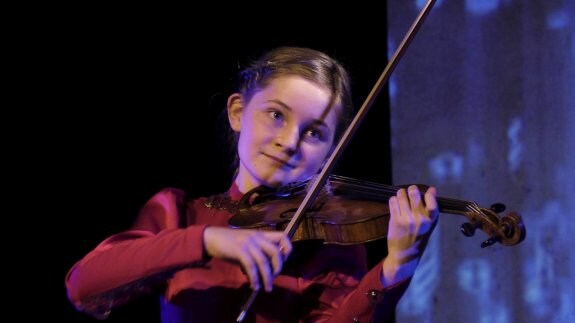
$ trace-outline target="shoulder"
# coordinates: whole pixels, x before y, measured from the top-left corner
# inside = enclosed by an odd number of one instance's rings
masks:
[[[155,209],[160,208],[168,210],[175,208],[180,208],[185,204],[186,200],[186,194],[184,190],[178,188],[170,187],[166,187],[157,192],[151,197],[147,201],[142,208],[140,212],[145,211],[149,209]]]
[[[181,203],[185,202],[186,194],[184,190],[178,188],[172,187],[166,187],[157,192],[148,200],[146,204],[153,203]]]
[[[182,215],[185,214],[186,204],[186,194],[184,190],[172,187],[165,187],[151,196],[140,210],[136,221],[133,226],[133,229],[141,229],[154,231],[158,231],[167,228],[177,228]]]

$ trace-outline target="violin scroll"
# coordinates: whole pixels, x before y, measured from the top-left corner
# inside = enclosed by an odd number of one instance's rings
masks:
[[[490,209],[480,208],[474,203],[468,207],[472,210],[462,214],[467,217],[469,221],[461,225],[461,231],[464,235],[469,237],[473,236],[477,228],[483,231],[490,237],[481,243],[481,248],[487,247],[497,242],[507,246],[512,246],[517,244],[524,240],[526,235],[526,230],[520,215],[514,212],[501,216],[497,214],[505,209],[504,205],[500,203],[493,204]]]

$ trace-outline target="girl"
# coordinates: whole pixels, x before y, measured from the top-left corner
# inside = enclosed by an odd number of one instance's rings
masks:
[[[76,308],[100,318],[106,317],[113,308],[147,291],[158,291],[162,297],[161,312],[163,322],[230,322],[235,320],[250,289],[265,289],[247,313],[246,322],[354,322],[385,321],[391,318],[396,305],[413,275],[438,215],[435,189],[431,188],[422,196],[415,185],[400,191],[389,200],[390,220],[387,238],[388,255],[372,269],[366,268],[366,253],[363,245],[341,246],[302,241],[292,244],[284,232],[278,232],[228,228],[228,221],[234,214],[239,199],[247,192],[262,185],[273,188],[306,180],[318,173],[351,118],[352,106],[348,74],[338,62],[321,52],[305,48],[282,47],[268,52],[242,72],[239,90],[228,98],[227,110],[230,127],[235,135],[237,151],[237,170],[229,190],[219,195],[186,200],[182,190],[167,188],[157,193],[144,205],[132,227],[105,240],[72,267],[66,278],[67,293]]]

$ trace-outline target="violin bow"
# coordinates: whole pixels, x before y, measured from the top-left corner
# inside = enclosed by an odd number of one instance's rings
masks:
[[[290,239],[293,237],[305,213],[313,203],[324,185],[337,161],[349,143],[353,135],[367,114],[372,105],[409,45],[413,39],[431,10],[437,0],[428,0],[407,32],[394,54],[391,58],[369,94],[344,133],[322,169],[312,182],[311,186],[300,205],[287,226],[284,231]],[[238,316],[235,322],[242,322],[255,299],[259,290],[252,290],[250,295],[242,307]]]

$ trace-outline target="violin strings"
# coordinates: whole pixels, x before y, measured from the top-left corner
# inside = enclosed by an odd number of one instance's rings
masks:
[[[385,201],[395,194],[401,188],[373,182],[359,180],[338,175],[331,175],[330,178],[331,186],[351,194],[355,193],[360,194],[363,196],[367,195],[376,200]],[[440,206],[444,209],[482,213],[481,209],[476,202],[471,202],[457,199],[438,197],[437,199]]]

